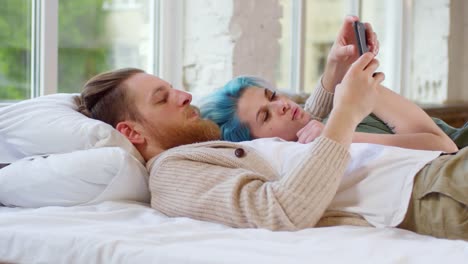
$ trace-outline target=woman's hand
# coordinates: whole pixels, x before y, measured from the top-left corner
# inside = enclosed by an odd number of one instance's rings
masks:
[[[355,118],[356,125],[366,116],[372,112],[373,112],[375,103],[377,99],[379,84],[384,80],[385,76],[382,72],[375,72],[379,66],[379,62],[375,59],[373,53],[367,52],[360,57],[355,63],[353,63],[344,77],[341,83],[337,86],[333,102],[334,108],[338,108],[338,111],[346,111],[351,118]]]
[[[322,79],[322,84],[325,89],[333,93],[337,84],[340,83],[351,65],[353,63],[359,58],[359,53],[357,47],[353,25],[354,22],[359,20],[359,18],[355,16],[347,16],[344,20],[343,24],[328,56],[327,62]],[[366,28],[366,38],[369,50],[371,52],[375,55],[377,55],[379,50],[379,42],[376,34],[369,23],[364,23]]]
[[[321,136],[335,141],[348,149],[353,139],[354,131],[356,127],[363,118],[373,111],[378,93],[378,86],[384,79],[384,73],[374,73],[378,66],[378,61],[374,59],[374,55],[368,51],[360,57],[355,63],[353,63],[344,77],[342,82],[337,86],[333,101],[333,107],[328,120],[322,132]]]
[[[319,121],[315,120],[311,120],[309,123],[297,132],[298,141],[297,142],[305,144],[311,142],[316,138],[321,135],[324,125]]]

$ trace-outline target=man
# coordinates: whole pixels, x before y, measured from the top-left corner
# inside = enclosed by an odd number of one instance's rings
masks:
[[[88,81],[82,93],[81,99],[78,99],[79,111],[88,116],[105,122],[111,125],[129,139],[147,161],[165,150],[181,145],[219,139],[219,129],[214,123],[199,118],[198,111],[190,105],[192,98],[190,94],[173,88],[170,84],[165,81],[138,69],[123,69],[101,74]]]
[[[342,224],[369,225],[370,220],[353,211],[330,210],[329,205],[336,204],[335,197],[351,157],[349,151],[353,132],[359,122],[373,110],[377,85],[385,79],[382,73],[373,74],[379,65],[372,53],[366,53],[349,66],[333,95],[320,90],[316,94],[317,110],[333,102],[333,109],[321,136],[308,145],[301,154],[301,162],[281,177],[272,162],[268,161],[261,149],[252,146],[211,140],[219,140],[219,130],[213,123],[199,118],[198,113],[190,104],[191,98],[190,94],[175,89],[165,81],[136,69],[126,69],[102,74],[93,78],[86,84],[79,103],[81,112],[112,125],[132,142],[146,160],[151,174],[149,184],[152,195],[151,206],[169,216],[182,216],[221,223],[236,227],[257,227],[275,230],[296,230],[309,227]],[[442,237],[467,239],[466,178],[451,178],[435,186],[425,186],[426,178],[434,179],[430,169],[444,172],[450,169],[453,175],[466,173],[463,163],[466,159],[468,151],[462,151],[452,158],[439,159],[427,169],[422,169],[415,181],[413,191],[409,190],[408,195],[413,195],[408,210],[408,201],[395,195],[401,205],[404,214],[388,226],[399,226],[421,233]],[[445,218],[441,220],[445,225],[441,228],[431,225],[422,225],[417,222],[418,217],[433,218],[425,213],[440,213],[444,208],[452,214],[449,218],[459,222],[446,228]],[[446,197],[446,184],[463,186],[454,192],[456,197],[452,199]],[[415,203],[420,194],[427,191],[433,193],[427,203]],[[427,162],[440,153],[425,153]],[[423,207],[430,203],[434,203],[434,199],[441,200],[428,210]],[[330,83],[325,71],[323,83]],[[446,163],[454,161],[448,169]]]

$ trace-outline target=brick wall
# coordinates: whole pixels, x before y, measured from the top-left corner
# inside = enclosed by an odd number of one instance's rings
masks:
[[[278,40],[281,34],[279,19],[281,15],[281,9],[277,0],[190,0],[185,2],[185,9],[183,70],[184,84],[185,88],[199,97],[224,84],[228,80],[241,74],[258,75],[270,80],[274,80],[275,70],[279,55],[279,47]]]

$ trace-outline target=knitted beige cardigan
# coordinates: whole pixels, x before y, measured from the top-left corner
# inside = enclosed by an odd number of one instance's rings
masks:
[[[325,137],[318,137],[309,147],[303,158],[303,163],[281,179],[277,172],[255,149],[235,143],[218,141],[199,143],[177,147],[164,152],[146,163],[150,172],[149,185],[151,193],[151,207],[171,217],[188,217],[200,220],[215,222],[234,227],[253,228],[266,228],[272,230],[296,230],[311,227],[343,224],[360,225],[369,225],[362,217],[348,213],[327,211],[328,206],[334,197],[350,158],[348,151],[341,145]],[[305,105],[314,117],[320,120],[330,112],[334,94],[327,93],[320,85]],[[244,155],[236,155],[235,151],[241,147],[244,151]]]

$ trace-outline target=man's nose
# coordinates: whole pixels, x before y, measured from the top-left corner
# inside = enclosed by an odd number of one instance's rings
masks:
[[[177,91],[177,102],[179,106],[184,106],[191,103],[192,99],[192,95],[191,94],[184,91],[178,90]]]

